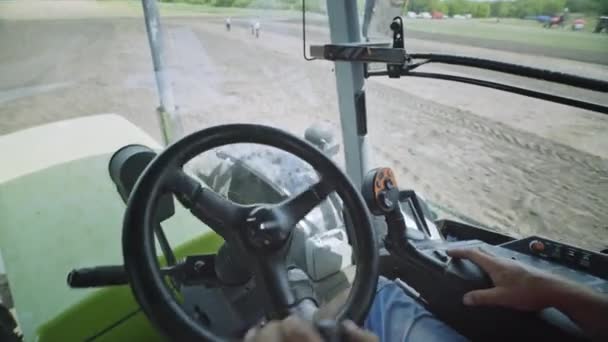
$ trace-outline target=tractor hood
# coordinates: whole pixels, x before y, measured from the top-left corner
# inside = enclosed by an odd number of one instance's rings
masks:
[[[58,122],[27,129],[0,137],[0,153],[3,157],[3,166],[0,170],[0,252],[3,260],[12,298],[2,298],[6,302],[13,302],[19,323],[27,341],[34,340],[36,331],[43,323],[55,317],[97,290],[71,290],[66,283],[66,275],[72,268],[96,265],[109,265],[122,264],[121,234],[124,206],[108,174],[108,163],[113,151],[127,144],[143,144],[156,149],[161,147],[154,139],[122,117],[110,114],[93,116]],[[166,227],[171,242],[177,244],[208,230],[184,211],[178,210],[175,216],[168,221]]]
[[[26,129],[0,137],[0,153],[3,157],[3,163],[4,167],[0,169],[0,184],[22,176],[37,172],[53,166],[80,159],[102,154],[112,153],[122,146],[129,144],[142,144],[158,150],[161,145],[148,135],[125,119],[115,114],[102,114],[57,122]],[[15,153],[16,149],[22,153]]]

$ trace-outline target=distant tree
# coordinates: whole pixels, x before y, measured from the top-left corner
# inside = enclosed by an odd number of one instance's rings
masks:
[[[493,17],[507,17],[511,16],[512,5],[512,1],[495,1],[490,3],[490,15]]]
[[[564,11],[566,3],[566,0],[543,0],[542,12],[546,14],[551,14],[549,15],[560,13]]]
[[[596,3],[592,0],[567,0],[565,6],[572,12],[589,12],[594,10],[596,6]]]
[[[445,14],[449,13],[448,12],[448,6],[446,2],[442,0],[429,0],[429,4],[428,7],[430,12],[441,12]]]
[[[490,4],[487,2],[480,2],[475,4],[471,4],[473,16],[477,18],[485,18],[489,17],[490,13]]]
[[[602,15],[608,15],[608,0],[594,0],[595,4],[595,8],[597,12],[598,13]]]
[[[428,0],[410,0],[408,6],[407,6],[409,11],[412,11],[418,13],[431,11],[430,6],[430,1]]]
[[[447,0],[448,12],[450,16],[469,13],[471,12],[471,5],[472,3],[466,0]]]
[[[234,0],[214,0],[214,6],[223,7],[232,7]]]
[[[512,14],[517,17],[521,17],[532,16],[543,14],[543,0],[516,0],[513,5],[514,8]]]

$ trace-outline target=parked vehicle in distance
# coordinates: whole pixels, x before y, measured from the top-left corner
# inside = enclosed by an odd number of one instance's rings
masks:
[[[432,13],[432,19],[442,19],[446,16],[441,12],[436,11]]]
[[[549,21],[544,22],[543,28],[549,28],[549,29],[555,26],[562,28],[563,28],[565,24],[566,18],[565,14],[562,14],[551,17]]]
[[[596,26],[594,30],[594,33],[608,32],[608,16],[601,16],[598,21]]]
[[[406,16],[407,18],[414,19],[418,17],[418,14],[417,13],[412,11],[408,11]]]
[[[580,18],[575,20],[574,20],[572,25],[571,28],[574,31],[579,31],[584,29],[586,22],[584,19]]]
[[[541,15],[534,17],[536,21],[540,22],[538,23],[543,23],[543,24],[551,21],[551,16],[544,15]]]
[[[432,15],[428,12],[422,12],[418,14],[418,18],[421,19],[431,19],[432,17]]]

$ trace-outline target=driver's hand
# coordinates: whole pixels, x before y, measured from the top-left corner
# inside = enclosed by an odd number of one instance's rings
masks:
[[[538,270],[527,268],[521,264],[512,260],[491,255],[479,249],[454,249],[446,251],[451,257],[468,259],[476,264],[488,273],[493,282],[495,287],[487,289],[476,290],[466,293],[463,298],[463,304],[468,305],[480,305],[499,306],[528,311],[535,311],[543,309],[551,305],[547,292],[548,287],[556,281],[550,275]]]
[[[248,331],[245,337],[245,342],[279,342],[283,341],[306,342],[323,342],[322,338],[310,322],[305,321],[295,316],[291,316],[281,321],[272,321],[261,328],[253,328]],[[374,335],[358,327],[351,321],[342,322],[348,342],[376,342],[379,340]]]

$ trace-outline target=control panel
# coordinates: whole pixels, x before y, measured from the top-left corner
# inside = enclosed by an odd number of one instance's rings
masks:
[[[380,168],[369,172],[364,179],[362,189],[364,199],[373,215],[383,215],[387,226],[387,233],[384,239],[387,255],[381,255],[381,273],[400,277],[423,295],[430,309],[473,340],[488,340],[487,336],[500,336],[504,339],[515,340],[527,340],[541,336],[548,340],[561,339],[578,340],[582,335],[580,329],[564,314],[553,308],[542,310],[538,315],[500,308],[468,308],[462,304],[462,294],[472,290],[492,287],[492,280],[480,267],[469,260],[451,258],[445,251],[455,248],[479,248],[499,257],[514,260],[587,286],[608,295],[608,255],[597,253],[536,236],[518,240],[505,235],[497,234],[461,223],[457,230],[464,234],[446,234],[447,239],[418,239],[409,235],[404,212],[396,202],[400,199],[394,176],[390,169]],[[444,226],[441,232],[445,234],[448,226]]]
[[[524,254],[537,257],[540,259],[565,266],[572,269],[583,271],[594,276],[608,280],[608,255],[590,251],[548,239],[536,236],[532,236],[524,239],[512,241],[501,245],[503,247]]]
[[[540,269],[550,273],[558,275],[576,282],[584,284],[602,293],[608,294],[608,255],[590,251],[548,239],[536,236],[532,236],[527,238],[513,241],[497,246],[488,246],[494,254],[510,258]]]
[[[444,241],[433,239],[416,239],[408,236],[404,216],[399,207],[399,192],[393,172],[388,168],[379,168],[371,171],[365,176],[362,188],[362,192],[368,206],[373,214],[385,216],[388,231],[385,241],[386,248],[393,255],[424,265],[429,271],[438,270],[449,273],[471,284],[477,283],[478,287],[482,287],[488,279],[484,279],[483,274],[477,274],[452,267],[451,258],[444,252],[449,248],[482,248],[495,255],[516,260],[520,262],[588,286],[602,293],[608,293],[608,255],[583,249],[538,236],[533,236],[517,240],[510,240],[501,244],[488,243],[478,239],[475,233],[471,233],[469,238],[453,241]]]
[[[494,255],[515,260],[522,263],[585,285],[601,293],[608,294],[608,255],[597,253],[536,236],[513,241],[500,245],[492,245],[476,240],[468,240],[448,242],[440,242],[428,240],[416,243],[416,248],[428,257],[438,262],[448,264],[450,259],[444,251],[453,248],[480,248]]]

